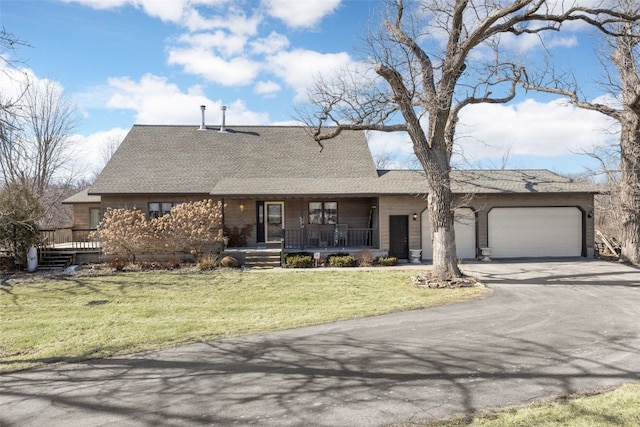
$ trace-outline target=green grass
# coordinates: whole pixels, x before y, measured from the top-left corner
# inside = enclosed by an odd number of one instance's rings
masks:
[[[640,383],[634,383],[625,385],[613,391],[600,394],[539,404],[523,408],[510,409],[482,416],[463,418],[440,423],[425,425],[441,427],[602,427],[636,427],[640,425]]]
[[[202,273],[179,271],[173,272],[132,272],[98,276],[70,276],[65,279],[52,279],[0,286],[0,373],[61,361],[101,357],[239,335],[276,330],[445,304],[479,296],[486,291],[482,288],[468,288],[441,290],[419,289],[410,284],[412,272],[392,271],[311,271],[257,272],[219,271]]]

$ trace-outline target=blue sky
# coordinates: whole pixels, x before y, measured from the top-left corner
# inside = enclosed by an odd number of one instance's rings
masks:
[[[317,73],[329,72],[332,68],[353,64],[359,56],[354,50],[370,21],[375,23],[380,1],[353,0],[0,0],[0,25],[32,47],[20,47],[10,58],[25,61],[20,66],[36,80],[47,79],[55,81],[74,102],[81,117],[76,137],[79,157],[91,172],[100,169],[105,145],[121,139],[132,124],[200,124],[200,104],[207,105],[207,124],[219,124],[221,118],[220,105],[227,105],[227,125],[292,123],[296,104],[303,100],[305,91]],[[603,116],[569,107],[547,95],[523,94],[508,105],[475,106],[464,111],[458,133],[460,140],[459,148],[466,160],[456,157],[456,164],[463,167],[501,167],[505,157],[508,168],[547,168],[560,172],[577,173],[590,163],[589,158],[572,154],[616,139],[606,131],[612,124]],[[591,99],[606,95],[593,81],[601,74],[593,54],[596,44],[585,29],[577,26],[566,33],[552,36],[545,42],[558,62],[572,65]],[[391,152],[400,167],[412,150],[405,135],[373,135],[370,144],[375,154]],[[532,39],[518,39],[509,47],[535,58],[540,41]],[[6,92],[11,83],[5,76],[0,86]]]

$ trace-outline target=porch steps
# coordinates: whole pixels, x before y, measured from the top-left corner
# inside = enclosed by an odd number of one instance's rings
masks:
[[[38,267],[39,270],[45,270],[64,269],[72,264],[74,260],[75,254],[74,252],[51,250],[47,251],[43,251],[39,254]]]
[[[281,267],[281,253],[282,253],[280,249],[262,249],[253,251],[251,250],[245,252],[245,267],[252,268],[266,268]]]

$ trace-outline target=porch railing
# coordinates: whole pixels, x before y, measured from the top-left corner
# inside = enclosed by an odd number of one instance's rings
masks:
[[[285,229],[285,233],[284,245],[285,249],[321,249],[333,247],[338,248],[373,248],[377,247],[375,228],[350,228],[342,232],[333,228],[320,228],[316,229],[306,228],[299,228],[297,229]]]
[[[60,228],[58,229],[45,229],[41,230],[41,246],[47,248],[66,249],[80,251],[92,251],[100,249],[100,242],[94,235],[95,229]]]

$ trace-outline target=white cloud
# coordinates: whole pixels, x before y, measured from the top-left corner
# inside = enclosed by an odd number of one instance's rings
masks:
[[[67,3],[76,3],[96,9],[105,10],[123,8],[121,7],[130,6],[139,9],[151,17],[158,18],[165,22],[170,22],[183,25],[194,31],[204,29],[218,28],[220,23],[225,23],[224,28],[234,28],[241,29],[246,27],[236,19],[217,19],[211,20],[204,17],[198,11],[198,6],[222,6],[231,2],[233,0],[60,0]]]
[[[22,93],[27,85],[34,86],[48,85],[58,93],[63,93],[64,89],[60,82],[46,78],[38,77],[32,69],[28,68],[15,68],[7,64],[5,60],[0,60],[0,101],[4,103],[18,101],[21,97]],[[3,58],[8,59],[8,57]]]
[[[190,50],[198,50],[209,51],[214,49],[222,54],[226,57],[242,54],[247,42],[247,36],[238,34],[229,34],[221,30],[218,30],[210,33],[185,34],[180,37],[179,41],[188,45]],[[173,49],[173,51],[181,49]]]
[[[529,99],[520,103],[511,105],[493,105],[489,104],[469,106],[461,112],[458,130],[458,148],[464,153],[464,157],[472,163],[485,159],[499,159],[508,154],[514,156],[529,156],[548,157],[561,156],[588,150],[595,146],[600,145],[612,138],[610,132],[614,124],[612,120],[601,114],[571,106],[560,100],[544,103]]]
[[[108,158],[108,154],[113,146],[117,145],[123,140],[129,129],[118,128],[114,128],[109,130],[96,132],[87,136],[77,135],[73,138],[77,162],[76,171],[82,167],[82,171],[87,179],[91,178],[103,168]]]
[[[296,91],[296,101],[303,100],[307,89],[313,84],[315,78],[320,74],[327,75],[343,67],[348,66],[351,62],[350,56],[346,53],[325,54],[314,51],[301,49],[280,52],[275,55],[271,56],[267,59],[269,69]]]
[[[159,18],[164,21],[173,22],[179,22],[183,15],[184,11],[188,4],[188,0],[174,0],[168,1],[146,0],[61,0],[68,3],[78,3],[96,9],[114,9],[123,7],[128,5],[134,7],[144,10],[150,16]]]
[[[254,93],[261,95],[273,95],[281,90],[280,85],[272,81],[259,81],[254,88]]]
[[[462,111],[458,128],[453,162],[458,167],[498,166],[503,159],[518,157],[522,160],[528,157],[547,158],[566,156],[591,150],[595,147],[617,140],[618,136],[611,133],[617,129],[615,122],[601,114],[571,106],[559,100],[543,103],[529,99],[517,104],[509,105],[494,105],[488,104],[467,107]],[[369,146],[374,157],[390,154],[393,160],[390,168],[420,167],[416,162],[411,141],[407,134],[403,132],[394,133],[368,132]],[[605,99],[613,100],[612,96]]]
[[[367,141],[374,160],[380,158],[387,158],[391,160],[384,166],[389,169],[405,169],[409,167],[416,167],[413,163],[414,155],[412,142],[406,132],[367,132]]]
[[[286,49],[289,45],[289,41],[287,37],[281,34],[275,32],[271,32],[268,36],[264,38],[260,38],[250,43],[252,52],[255,54],[264,54],[268,55],[277,53],[279,51]]]
[[[205,30],[223,29],[233,34],[251,36],[258,33],[258,27],[263,20],[263,17],[257,13],[248,17],[243,9],[228,5],[223,9],[219,9],[223,12],[207,17],[203,16],[197,9],[191,8],[186,11],[182,23],[189,31],[193,32]]]
[[[207,105],[207,124],[216,125],[221,122],[221,114],[219,110],[222,105],[221,100],[214,101],[207,98],[204,94],[200,86],[193,86],[183,93],[177,85],[166,82],[166,78],[146,74],[138,82],[126,77],[109,79],[109,85],[113,93],[106,106],[111,109],[121,109],[132,110],[136,112],[136,123],[143,124],[190,124],[199,125],[201,118],[200,105]],[[258,113],[248,110],[243,101],[238,100],[228,104],[227,123],[248,125],[255,124],[265,124],[269,122],[269,116],[265,113]]]
[[[169,51],[168,63],[170,64],[183,66],[185,72],[197,75],[211,82],[217,83],[223,86],[230,86],[247,85],[252,83],[260,71],[260,64],[245,57],[239,56],[228,59],[217,56],[212,52],[205,49],[192,48],[182,49],[176,48]]]
[[[263,0],[262,2],[268,14],[281,20],[290,27],[295,28],[313,27],[319,23],[325,16],[334,12],[340,4],[342,0]]]

